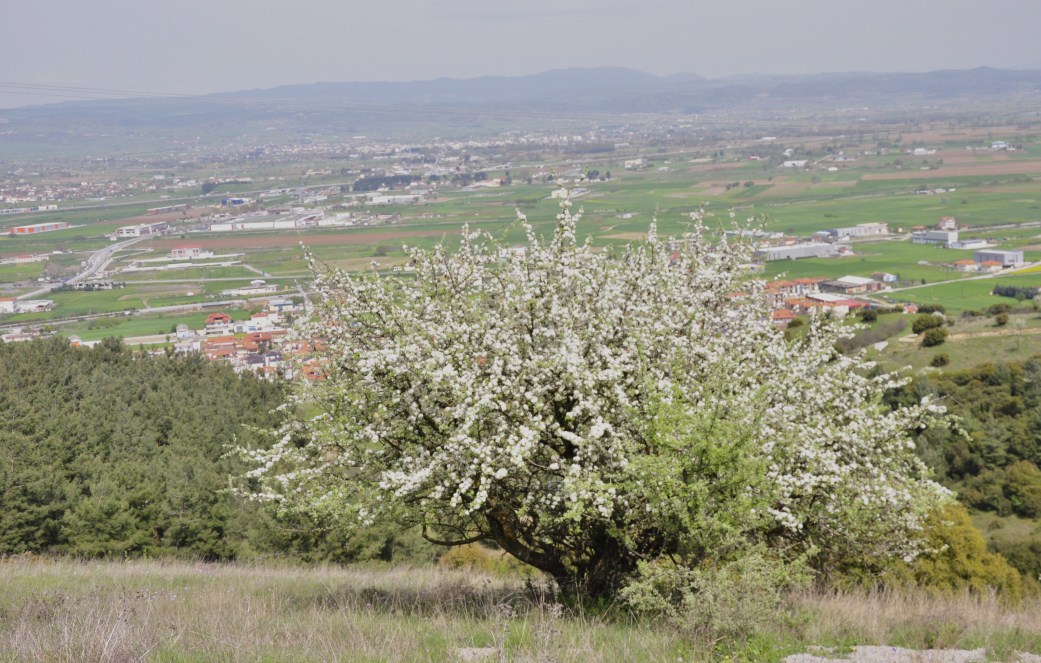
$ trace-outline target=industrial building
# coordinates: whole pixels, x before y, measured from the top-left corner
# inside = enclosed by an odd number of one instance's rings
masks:
[[[978,263],[983,263],[989,261],[999,262],[1004,267],[1020,265],[1025,262],[1023,250],[982,250],[974,252],[974,260]]]
[[[852,295],[874,292],[884,289],[886,285],[883,281],[870,278],[848,275],[834,280],[823,281],[820,285],[820,289],[824,292]]]
[[[168,224],[164,222],[158,222],[154,223],[142,224],[122,227],[118,228],[115,233],[116,237],[141,237],[159,235],[164,234],[168,229]]]
[[[767,247],[756,250],[754,255],[757,260],[766,262],[789,259],[791,260],[803,258],[822,257],[834,257],[849,251],[849,246],[827,243],[805,243],[783,246]]]
[[[912,232],[912,243],[919,244],[941,244],[946,247],[950,247],[954,243],[958,243],[958,230],[924,230]]]
[[[873,222],[871,223],[865,223],[850,227],[833,228],[818,232],[815,234],[826,241],[836,241],[846,239],[876,237],[888,235],[889,231],[887,222]]]
[[[204,252],[200,246],[182,246],[172,248],[170,254],[170,258],[176,260],[188,260],[212,257],[214,253],[206,251]]]
[[[11,236],[19,236],[32,235],[66,229],[70,227],[70,224],[66,222],[50,222],[28,225],[16,226],[9,229],[8,234]]]

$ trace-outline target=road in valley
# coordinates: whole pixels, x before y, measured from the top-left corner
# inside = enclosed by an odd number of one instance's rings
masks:
[[[89,278],[105,269],[111,262],[118,251],[125,249],[147,238],[143,237],[137,237],[110,245],[91,254],[84,263],[83,270],[72,277],[65,280],[64,284],[75,283]],[[50,292],[62,284],[49,284],[33,291],[17,296],[19,300],[31,299]]]

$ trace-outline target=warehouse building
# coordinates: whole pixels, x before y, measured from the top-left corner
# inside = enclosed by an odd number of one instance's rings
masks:
[[[974,252],[974,260],[978,263],[983,263],[989,261],[999,262],[1004,267],[1009,267],[1024,264],[1024,252],[1021,250],[982,250]]]
[[[11,236],[21,236],[32,235],[66,229],[70,227],[70,224],[66,222],[50,222],[28,225],[16,226],[9,229],[8,234]]]
[[[768,247],[760,249],[755,252],[755,258],[766,262],[789,259],[793,260],[802,258],[823,257],[834,257],[850,251],[848,246],[828,243],[805,243],[784,246]]]

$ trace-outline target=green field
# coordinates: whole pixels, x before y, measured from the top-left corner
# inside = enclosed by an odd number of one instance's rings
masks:
[[[943,304],[951,313],[960,313],[967,310],[983,310],[993,304],[1004,303],[1016,305],[1016,300],[991,294],[996,285],[1007,285],[1025,287],[1041,287],[1041,273],[1030,273],[1021,275],[1002,276],[988,279],[963,280],[900,291],[890,294],[887,298],[898,302],[902,301],[920,304]]]
[[[572,183],[589,191],[572,201],[585,212],[578,233],[601,247],[639,241],[655,218],[660,236],[678,235],[690,228],[689,214],[703,206],[715,215],[707,221],[709,228],[723,230],[751,219],[754,225],[800,237],[829,228],[883,220],[894,230],[933,225],[942,216],[955,216],[964,227],[963,236],[992,238],[1001,248],[1028,247],[1027,260],[1041,260],[1041,228],[990,228],[997,225],[1040,221],[1041,137],[1025,129],[1014,136],[1027,149],[1009,154],[993,154],[978,127],[943,126],[935,135],[944,138],[927,146],[941,150],[923,158],[902,152],[923,143],[897,144],[904,129],[895,128],[872,135],[807,138],[769,145],[739,140],[721,150],[718,145],[634,147],[615,153],[564,156],[554,165],[537,168],[531,161],[513,163],[513,185],[468,191],[444,186],[425,204],[354,208],[359,215],[383,213],[398,216],[391,223],[299,232],[179,235],[186,240],[220,239],[230,246],[219,252],[243,252],[242,262],[272,278],[307,279],[300,241],[321,261],[347,270],[366,269],[376,259],[384,270],[404,261],[403,244],[428,248],[443,240],[454,246],[463,223],[492,234],[508,245],[525,240],[514,210],[522,210],[541,236],[551,237],[559,202],[548,197],[558,183],[524,183],[528,175],[552,172],[559,181],[595,168],[613,173],[610,180]],[[765,278],[867,276],[878,271],[897,274],[904,286],[925,282],[931,287],[894,293],[892,300],[945,304],[953,313],[989,306],[992,283],[971,281],[942,265],[973,254],[896,241],[855,243],[855,255],[840,259],[812,259],[769,263]],[[118,293],[55,294],[59,306],[52,314],[28,316],[26,320],[190,302],[214,297],[237,284],[206,279],[233,278],[245,281],[263,276],[243,267],[198,267],[182,270],[146,272],[110,277],[135,283]],[[106,234],[158,203],[154,192],[98,203],[93,209],[63,210],[13,219],[10,224],[64,220],[79,227],[31,238],[0,238],[0,254],[61,250],[67,253],[52,256],[51,265],[72,271],[93,251],[110,244]],[[256,164],[257,188],[264,175],[277,177],[280,187],[351,180],[338,173],[345,164],[319,160],[305,168],[333,170],[333,175],[305,179],[295,165]],[[42,275],[41,266],[0,267],[0,283],[24,282]],[[785,146],[797,148],[800,159],[810,153],[811,169],[780,168],[778,159]],[[187,202],[197,209],[214,204],[215,198],[192,190],[161,202],[167,204]],[[828,140],[857,158],[847,161],[827,161]],[[145,256],[150,242],[142,242],[120,258],[117,265]],[[638,154],[647,160],[646,168],[626,171],[622,161]],[[1025,285],[1041,285],[1041,280],[1025,276],[1010,277]],[[874,153],[880,144],[889,144],[889,154]],[[946,190],[935,194],[915,193],[925,188]],[[118,165],[104,177],[119,179]],[[971,154],[964,149],[971,145],[984,148]],[[249,186],[235,185],[227,190],[250,190]],[[191,283],[161,284],[168,279]]]
[[[47,262],[34,262],[36,263],[14,264],[10,264],[0,265],[0,283],[14,283],[33,280],[42,276],[44,267]]]
[[[86,342],[112,336],[126,338],[132,337],[173,333],[178,324],[187,324],[192,329],[201,329],[205,324],[208,312],[201,313],[175,314],[160,317],[152,316],[110,317],[64,325],[57,329],[59,333],[66,336],[76,335]],[[232,318],[245,317],[242,313],[236,314],[232,311]]]

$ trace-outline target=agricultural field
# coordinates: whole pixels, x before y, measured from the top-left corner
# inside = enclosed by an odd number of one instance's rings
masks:
[[[67,336],[77,335],[84,341],[95,341],[111,336],[130,338],[142,336],[173,334],[178,324],[186,324],[192,329],[201,329],[205,324],[208,313],[190,313],[181,315],[171,314],[160,316],[127,316],[98,318],[87,321],[81,321],[63,325],[58,329],[58,333]]]
[[[13,294],[26,293],[42,278],[67,278],[94,252],[111,245],[110,235],[118,226],[162,220],[173,225],[171,235],[145,239],[115,256],[103,278],[127,282],[127,288],[105,293],[53,293],[54,311],[3,317],[0,324],[31,323],[85,314],[110,313],[219,299],[221,292],[260,278],[293,287],[309,278],[303,247],[324,264],[350,270],[398,268],[408,262],[403,245],[429,248],[440,242],[455,246],[463,225],[489,233],[508,246],[525,239],[515,217],[520,210],[543,236],[550,235],[560,203],[549,196],[562,182],[573,189],[573,206],[584,211],[578,233],[599,246],[621,246],[644,238],[653,220],[660,235],[677,235],[689,228],[691,212],[707,210],[709,229],[724,230],[748,225],[801,238],[823,229],[886,220],[894,234],[885,241],[857,242],[850,257],[767,263],[764,278],[868,276],[877,271],[898,275],[901,288],[887,297],[890,302],[941,303],[954,313],[989,306],[994,282],[1041,287],[1041,275],[1027,274],[977,280],[944,265],[973,253],[910,243],[907,234],[913,226],[931,226],[944,216],[956,217],[964,238],[984,238],[1001,248],[1023,248],[1028,262],[1041,261],[1041,137],[1030,125],[959,126],[948,122],[858,135],[789,137],[769,144],[753,139],[667,148],[636,144],[615,153],[559,155],[553,160],[520,159],[504,168],[511,184],[470,190],[441,186],[422,204],[360,206],[342,187],[351,180],[342,164],[311,177],[284,165],[255,164],[256,185],[234,184],[218,188],[219,194],[254,194],[264,179],[283,187],[311,185],[333,191],[326,203],[364,215],[386,215],[378,224],[290,231],[191,232],[196,218],[217,211],[217,193],[186,192],[162,201],[142,192],[102,203],[67,204],[57,211],[4,220],[0,229],[19,223],[65,220],[74,227],[30,238],[0,236],[0,257],[34,252],[51,254],[47,262],[0,266],[0,287]],[[194,245],[219,255],[237,254],[184,269],[120,272],[122,267],[167,254],[172,247]],[[191,204],[190,210],[162,215],[144,214],[151,206],[181,203]],[[990,141],[999,138],[1022,145],[1017,151],[991,151]],[[267,206],[295,205],[292,194],[267,198]],[[804,159],[804,168],[785,168],[782,159]],[[386,164],[360,158],[355,168],[381,167]],[[610,179],[577,179],[593,169]],[[637,168],[626,168],[627,159],[644,159]],[[911,148],[928,148],[929,154],[912,155]],[[120,178],[117,167],[104,177]]]

